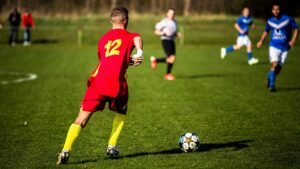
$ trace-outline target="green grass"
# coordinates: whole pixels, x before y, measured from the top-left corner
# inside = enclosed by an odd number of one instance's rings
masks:
[[[158,65],[158,69],[154,71],[149,68],[149,55],[163,55],[159,39],[153,35],[153,25],[158,18],[146,20],[132,20],[129,29],[140,32],[145,42],[145,61],[142,66],[128,69],[128,79],[130,94],[128,116],[118,144],[122,154],[120,159],[113,160],[106,157],[105,150],[114,114],[107,110],[95,113],[87,126],[81,133],[73,148],[69,165],[55,166],[57,154],[62,148],[68,128],[75,118],[79,109],[80,102],[86,89],[85,82],[97,63],[96,50],[97,39],[109,27],[105,20],[86,21],[91,26],[84,31],[84,45],[76,46],[76,21],[62,21],[58,20],[40,21],[42,26],[52,25],[53,29],[36,29],[32,34],[37,43],[27,48],[20,45],[14,47],[6,46],[5,39],[1,39],[0,52],[0,72],[13,72],[34,73],[38,75],[37,80],[16,84],[0,85],[0,168],[115,168],[220,168],[231,169],[262,168],[266,169],[299,168],[300,148],[300,104],[300,70],[299,45],[290,51],[286,65],[277,80],[277,92],[271,93],[265,88],[266,76],[269,68],[267,43],[262,49],[254,49],[254,55],[260,59],[260,64],[253,66],[247,66],[245,49],[231,54],[224,61],[219,58],[219,47],[230,44],[235,41],[236,35],[232,25],[233,21],[180,21],[185,30],[185,45],[177,47],[177,61],[174,67],[175,81],[163,81],[165,65]],[[198,132],[202,145],[199,152],[191,153],[180,153],[177,143],[179,136],[186,131]],[[251,32],[252,42],[256,42],[264,26],[259,20],[256,29]],[[10,75],[0,74],[0,81],[14,79]],[[7,30],[0,30],[1,37],[7,38]]]

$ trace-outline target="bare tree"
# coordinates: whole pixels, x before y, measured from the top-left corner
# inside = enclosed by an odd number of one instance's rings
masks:
[[[157,9],[157,0],[151,0],[151,12],[157,14],[158,10]]]
[[[111,9],[112,9],[117,6],[117,0],[111,0]]]
[[[188,16],[190,14],[191,0],[184,0],[184,5],[183,6],[184,10],[183,8],[183,14],[184,16]]]
[[[136,0],[130,0],[129,3],[129,9],[131,12],[135,12],[139,10],[136,10]]]

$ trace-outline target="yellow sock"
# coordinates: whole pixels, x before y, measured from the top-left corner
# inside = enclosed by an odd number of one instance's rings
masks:
[[[65,143],[63,149],[65,151],[70,151],[74,142],[78,136],[81,130],[81,126],[78,124],[73,123],[70,127],[68,131],[68,132]]]
[[[117,142],[118,139],[124,125],[125,115],[117,113],[114,119],[112,129],[111,135],[108,143],[109,145],[116,146]]]

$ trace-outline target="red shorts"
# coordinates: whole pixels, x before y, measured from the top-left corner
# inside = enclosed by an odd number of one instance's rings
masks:
[[[103,96],[98,94],[97,93],[93,88],[94,87],[88,87],[88,88],[82,101],[81,106],[82,110],[85,111],[91,112],[102,111],[105,107],[106,103],[110,104],[109,105],[109,109],[116,112],[123,114],[126,114],[127,112],[128,94],[128,90],[123,91],[122,93],[115,98],[107,96]]]

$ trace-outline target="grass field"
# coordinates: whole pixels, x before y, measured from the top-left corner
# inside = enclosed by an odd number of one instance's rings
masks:
[[[0,30],[0,81],[9,81],[23,76],[8,74],[8,72],[33,73],[38,75],[37,80],[20,83],[0,85],[0,168],[18,168],[22,169],[45,168],[143,168],[205,168],[244,169],[248,168],[269,169],[293,169],[300,168],[300,73],[299,42],[290,52],[286,65],[277,80],[278,92],[270,93],[265,87],[267,73],[269,68],[267,43],[260,49],[254,49],[254,55],[261,60],[258,65],[247,66],[245,49],[231,54],[224,61],[219,58],[219,48],[234,43],[236,34],[233,29],[233,20],[180,20],[179,24],[184,25],[185,44],[177,47],[177,61],[174,67],[175,81],[163,81],[165,65],[158,65],[158,69],[154,71],[149,68],[149,55],[163,55],[159,38],[153,35],[153,25],[159,18],[133,19],[129,29],[140,32],[144,40],[145,61],[142,66],[128,69],[128,79],[130,94],[128,117],[119,141],[122,156],[116,160],[107,158],[105,152],[114,114],[107,110],[95,113],[87,127],[82,132],[74,146],[69,165],[55,166],[57,155],[61,150],[68,128],[75,118],[79,109],[80,102],[86,89],[85,85],[88,76],[97,64],[96,49],[97,40],[109,26],[106,19],[97,19],[72,21],[60,20],[38,20],[39,27],[33,32],[34,45],[25,48],[21,44],[14,47],[6,46],[7,30]],[[193,153],[181,153],[177,143],[179,136],[186,131],[198,132],[201,142],[200,151]],[[264,26],[263,22],[257,21],[257,28],[251,32],[252,42],[256,42]],[[77,46],[76,29],[82,23],[88,25],[83,28],[83,45]]]

